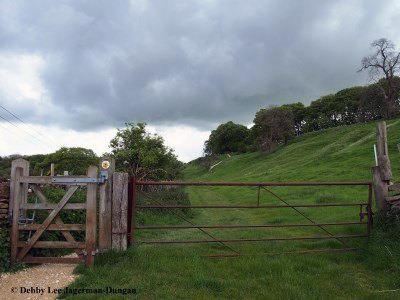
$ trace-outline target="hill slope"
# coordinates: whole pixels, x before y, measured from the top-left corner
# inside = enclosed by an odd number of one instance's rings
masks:
[[[371,179],[371,167],[375,165],[373,146],[375,142],[376,122],[338,127],[306,134],[294,140],[289,144],[280,148],[271,154],[253,153],[238,155],[227,158],[210,172],[193,163],[189,163],[185,171],[185,180],[192,181],[298,181],[362,181]],[[394,180],[398,181],[400,177],[400,154],[396,146],[400,141],[400,119],[388,121],[388,139],[389,153],[393,168]]]

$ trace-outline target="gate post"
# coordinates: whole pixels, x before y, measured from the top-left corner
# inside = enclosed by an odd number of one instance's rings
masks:
[[[97,183],[88,183],[87,186],[86,216],[86,256],[85,265],[88,267],[93,266],[94,262],[94,252],[96,248],[96,228],[97,230],[96,222],[97,216],[96,212],[97,188]],[[87,176],[91,178],[97,178],[97,174],[98,168],[94,166],[89,166]]]
[[[113,184],[112,207],[112,249],[118,251],[125,251],[127,248],[128,219],[128,188],[129,178],[128,173],[122,173],[116,172],[113,176]]]
[[[27,202],[28,184],[19,182],[19,177],[24,176],[29,176],[29,162],[23,159],[12,160],[11,172],[10,187],[9,215],[13,214],[12,215],[12,224],[10,240],[11,248],[10,262],[12,267],[16,262],[18,249],[17,245],[19,238],[18,222],[19,222],[20,213],[19,213],[21,205]]]
[[[20,176],[29,176],[29,162],[26,160],[19,158],[20,159],[13,160],[12,163],[11,167],[10,184],[10,194],[9,211],[9,215],[11,215],[13,210],[14,203],[16,183],[16,178]],[[21,197],[19,198],[20,204],[20,205],[23,203],[27,203],[28,185],[27,183],[23,183],[22,186],[22,192],[23,190]]]
[[[387,209],[388,186],[389,186],[392,175],[388,151],[387,138],[386,122],[382,121],[377,124],[376,139],[377,137],[377,154],[378,166],[372,168],[372,179],[373,181],[375,198],[377,210],[380,213],[385,213]]]
[[[99,186],[99,251],[111,250],[112,222],[112,189],[113,175],[115,168],[115,160],[110,157],[105,157],[101,160],[109,162],[109,167],[105,169],[102,163],[100,165],[100,171],[108,171],[109,175],[108,180],[104,183]]]

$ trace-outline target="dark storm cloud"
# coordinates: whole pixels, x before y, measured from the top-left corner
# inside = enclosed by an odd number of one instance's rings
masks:
[[[219,1],[137,1],[3,1],[0,16],[0,50],[4,53],[32,53],[43,57],[45,64],[40,76],[49,97],[61,115],[45,120],[75,129],[88,130],[102,126],[117,126],[126,121],[145,121],[152,124],[183,124],[208,129],[216,124],[230,120],[249,124],[257,110],[268,105],[300,101],[308,103],[322,95],[347,87],[365,83],[365,76],[356,73],[371,41],[382,36],[392,39],[398,34],[393,29],[398,18],[386,19],[391,1],[235,1],[231,0]],[[42,112],[30,113],[32,122],[40,122],[44,119],[33,119]]]

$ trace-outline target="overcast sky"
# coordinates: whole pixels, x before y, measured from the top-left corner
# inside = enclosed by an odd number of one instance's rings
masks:
[[[362,57],[371,53],[370,42],[385,36],[400,47],[400,1],[351,1],[335,1],[197,0],[151,0],[114,1],[0,0],[0,104],[24,121],[26,126],[0,107],[0,155],[44,153],[52,152],[62,146],[81,146],[91,148],[99,154],[109,150],[107,146],[117,127],[122,128],[125,121],[147,122],[151,130],[162,135],[181,160],[187,161],[201,155],[203,144],[212,129],[230,120],[247,125],[251,124],[256,111],[266,106],[300,101],[307,104],[323,95],[336,92],[342,88],[368,84],[366,75],[357,73]]]

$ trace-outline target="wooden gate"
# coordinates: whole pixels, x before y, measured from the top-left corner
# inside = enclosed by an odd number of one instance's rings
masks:
[[[11,263],[21,262],[32,263],[76,263],[84,261],[86,266],[92,266],[96,249],[96,201],[98,168],[93,166],[88,167],[87,176],[61,177],[39,176],[29,176],[29,162],[22,159],[14,160],[11,175],[10,198],[10,207],[12,211],[11,246]],[[79,257],[41,257],[29,255],[29,251],[34,248],[67,248],[74,249]],[[59,215],[62,210],[86,210],[86,224],[65,224]],[[58,185],[65,186],[66,192],[58,203],[49,203],[41,188],[42,185]],[[42,224],[35,224],[31,222],[21,222],[21,220],[27,220],[26,214],[27,210],[45,210],[49,212]],[[80,186],[85,186],[87,190],[87,196],[86,203],[67,203],[75,192]],[[39,240],[45,231],[60,231],[64,237],[66,241],[41,241]],[[76,241],[70,231],[85,231],[85,242],[80,242]],[[34,192],[40,203],[28,203],[28,187]],[[21,231],[28,231],[35,232],[26,240],[20,240],[20,236]]]

